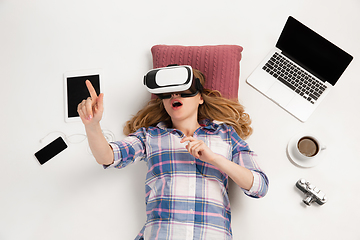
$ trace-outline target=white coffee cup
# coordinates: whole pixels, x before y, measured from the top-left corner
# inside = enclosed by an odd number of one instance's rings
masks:
[[[326,146],[322,143],[320,141],[317,137],[311,134],[305,134],[297,137],[295,141],[293,141],[291,148],[292,153],[293,157],[297,158],[299,160],[305,161],[309,161],[317,157],[321,154],[322,151],[326,149]]]

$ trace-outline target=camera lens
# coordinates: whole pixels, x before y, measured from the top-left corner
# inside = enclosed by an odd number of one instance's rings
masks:
[[[311,204],[314,200],[312,196],[310,195],[306,195],[306,198],[302,201],[308,206],[312,205]]]

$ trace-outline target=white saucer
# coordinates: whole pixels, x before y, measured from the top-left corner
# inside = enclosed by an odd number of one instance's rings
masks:
[[[303,136],[305,136],[308,134],[299,134],[292,137],[287,146],[287,155],[290,161],[297,166],[305,168],[310,168],[315,166],[322,160],[324,153],[323,149],[316,157],[306,160],[300,159],[295,156],[294,155],[291,150],[291,146],[296,146],[297,143],[296,143],[299,138]]]

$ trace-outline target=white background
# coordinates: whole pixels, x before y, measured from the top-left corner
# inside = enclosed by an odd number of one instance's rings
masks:
[[[279,0],[170,1],[160,0],[145,1],[77,0],[0,0],[0,76],[1,80],[0,155],[0,240],[41,239],[133,239],[145,223],[144,186],[146,163],[139,163],[122,170],[103,170],[90,155],[86,140],[80,143],[69,143],[69,148],[41,167],[32,154],[60,135],[53,131],[60,131],[67,135],[84,134],[82,123],[64,123],[63,72],[99,68],[103,69],[103,88],[105,95],[105,114],[101,127],[114,133],[117,140],[123,138],[122,130],[124,123],[146,103],[150,96],[142,85],[142,75],[152,67],[151,47],[156,44],[204,45],[211,44],[236,44],[244,47],[241,65],[239,99],[253,119],[254,134],[247,140],[250,146],[259,156],[259,163],[270,178],[270,188],[267,196],[259,200],[246,197],[233,182],[230,186],[234,240],[291,239],[360,239],[359,221],[360,209],[357,205],[360,199],[358,174],[360,165],[359,136],[359,106],[360,0],[309,0],[301,1]],[[289,15],[293,16],[354,56],[354,59],[336,86],[305,124],[300,122],[248,85],[245,80],[274,45]],[[291,137],[302,131],[313,132],[327,144],[326,157],[315,168],[305,169],[294,166],[287,158],[286,146]],[[327,194],[328,202],[322,206],[305,207],[302,201],[304,195],[294,185],[299,178],[306,178]],[[82,136],[72,136],[71,141],[78,142]]]

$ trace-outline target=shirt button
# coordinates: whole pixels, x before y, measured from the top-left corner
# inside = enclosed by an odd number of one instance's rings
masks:
[[[191,164],[194,165],[194,161],[191,161]]]
[[[194,210],[192,209],[190,209],[190,213],[193,214],[194,212]]]

